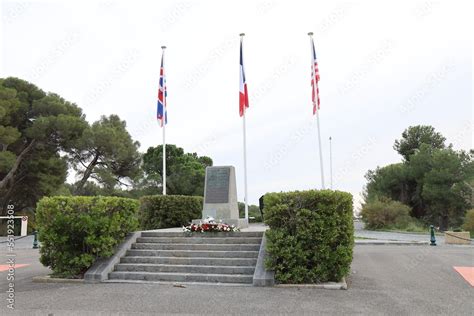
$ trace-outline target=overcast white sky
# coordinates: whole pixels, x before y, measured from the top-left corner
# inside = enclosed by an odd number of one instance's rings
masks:
[[[0,77],[15,76],[30,81],[45,90],[55,92],[80,106],[91,123],[102,115],[117,114],[126,121],[131,136],[141,143],[141,151],[161,143],[161,131],[155,120],[157,87],[162,44],[168,46],[166,60],[169,123],[167,127],[167,142],[213,158],[215,165],[232,165],[236,167],[239,200],[243,200],[242,122],[238,114],[238,55],[239,33],[245,32],[244,55],[250,102],[247,118],[249,201],[254,204],[266,192],[321,188],[316,128],[310,97],[310,48],[307,32],[314,31],[320,71],[321,121],[326,182],[329,187],[329,136],[333,137],[333,188],[353,193],[356,203],[365,183],[364,175],[367,170],[401,160],[391,146],[407,126],[421,124],[431,124],[459,149],[473,148],[472,73],[471,1],[204,1],[2,1]]]

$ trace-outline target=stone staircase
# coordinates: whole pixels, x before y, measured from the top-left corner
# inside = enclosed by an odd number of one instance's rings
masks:
[[[180,232],[150,232],[141,232],[141,235],[115,266],[114,271],[109,274],[109,282],[167,281],[172,282],[195,282],[252,284],[257,259],[262,239],[263,232],[202,233],[194,233],[190,237]]]

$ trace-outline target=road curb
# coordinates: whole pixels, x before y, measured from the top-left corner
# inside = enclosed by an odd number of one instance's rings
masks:
[[[359,240],[355,240],[355,244],[358,245],[392,245],[407,246],[411,246],[415,245],[418,246],[422,246],[429,245],[429,242],[425,242],[405,241],[392,241],[386,240],[388,241],[380,240],[381,241],[375,240],[371,240],[365,241]]]
[[[49,276],[35,276],[37,277],[33,277],[32,279],[34,283],[69,283],[82,284],[84,283],[84,279],[72,279],[60,278],[56,278]]]
[[[348,288],[345,278],[344,278],[339,282],[330,282],[314,284],[277,284],[273,287],[282,288],[313,288],[317,289],[336,290],[347,290]]]
[[[188,287],[197,286],[222,287],[253,287],[253,285],[249,283],[223,283],[201,282],[186,282],[164,281],[158,281],[136,280],[112,280],[108,279],[101,282],[104,284],[146,284],[165,285],[169,285],[173,287],[180,287],[184,288]]]

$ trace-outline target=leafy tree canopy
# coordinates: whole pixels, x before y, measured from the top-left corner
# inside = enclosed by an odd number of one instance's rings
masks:
[[[446,229],[450,226],[459,226],[466,210],[472,207],[473,203],[474,173],[474,151],[455,151],[450,147],[444,146],[445,138],[440,134],[435,132],[432,126],[416,126],[407,128],[402,135],[402,139],[396,141],[394,148],[405,158],[402,163],[394,164],[368,171],[366,178],[368,182],[365,191],[365,202],[369,203],[382,198],[389,198],[403,203],[411,207],[411,215],[428,223],[437,223],[442,229]]]
[[[17,211],[27,207],[33,207],[38,199],[45,195],[52,194],[65,180],[67,172],[67,164],[60,154],[69,150],[87,127],[87,123],[81,109],[74,104],[65,100],[55,93],[46,93],[34,85],[18,78],[0,79],[0,203],[4,211],[6,203],[14,203]]]
[[[93,179],[99,182],[103,186],[111,190],[116,186],[125,185],[131,185],[131,181],[141,173],[139,167],[141,158],[138,151],[139,143],[133,140],[126,129],[126,123],[120,119],[117,115],[111,115],[108,117],[102,116],[100,120],[95,122],[88,128],[84,132],[80,138],[75,142],[75,146],[68,151],[71,157],[70,161],[81,177],[80,181],[75,186],[75,194],[83,194],[82,190],[89,179]]]
[[[419,126],[412,126],[406,129],[402,134],[402,138],[395,141],[393,148],[407,161],[411,158],[409,157],[414,154],[416,150],[420,148],[421,144],[426,144],[433,148],[446,148],[444,143],[446,139],[431,126],[417,125]]]
[[[212,166],[212,159],[206,156],[199,156],[195,153],[185,153],[183,149],[174,145],[166,144],[166,162],[167,166],[166,170],[167,180],[167,193],[181,195],[191,195],[204,196],[205,167]],[[162,175],[163,170],[162,165],[162,145],[155,147],[150,147],[143,157],[143,168],[145,175],[145,187],[161,187],[162,192]]]

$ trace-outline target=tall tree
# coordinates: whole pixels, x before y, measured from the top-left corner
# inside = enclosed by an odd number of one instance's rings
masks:
[[[15,184],[9,190],[8,196],[10,197],[10,202],[14,204],[16,210],[30,209],[33,210],[37,201],[46,195],[53,195],[57,193],[66,180],[68,167],[65,157],[60,157],[58,153],[54,153],[50,151],[38,149],[34,149],[22,163],[15,176]]]
[[[67,166],[60,153],[68,151],[86,128],[87,124],[80,108],[62,98],[58,94],[44,92],[34,85],[18,78],[0,79],[0,205],[3,211],[7,203],[11,201],[22,207],[34,206],[36,202],[42,195],[51,193],[65,181]]]
[[[80,194],[89,179],[94,179],[106,187],[112,188],[118,185],[130,185],[131,179],[139,175],[140,171],[139,167],[141,158],[138,152],[139,142],[133,141],[126,129],[126,123],[120,119],[117,115],[111,115],[108,117],[102,116],[100,120],[93,123],[91,127],[85,130],[81,138],[76,142],[76,146],[68,151],[71,156],[70,160],[75,169],[82,178],[75,185],[75,193]]]
[[[460,226],[465,212],[468,209],[472,206],[473,189],[470,184],[474,178],[474,153],[456,152],[451,149],[443,149],[445,150],[434,149],[429,162],[431,169],[425,173],[422,192],[422,196],[426,202],[429,210],[428,215],[431,220],[438,222],[441,229],[445,230],[450,226]],[[413,159],[418,159],[418,157],[413,157]]]
[[[169,194],[192,195],[198,195],[202,196],[204,193],[205,168],[212,165],[212,159],[206,156],[199,156],[195,153],[185,153],[183,149],[174,145],[167,145],[166,150],[167,155],[166,160],[167,168],[166,172],[167,176],[167,191]],[[162,145],[155,147],[149,147],[143,158],[143,169],[145,173],[147,181],[152,185],[160,188],[160,194],[162,191],[162,178],[163,174],[162,163]]]
[[[454,151],[450,146],[446,148],[444,144],[445,138],[429,126],[417,126],[406,129],[401,139],[394,144],[404,158],[404,162],[377,168],[373,171],[369,170],[366,176],[368,182],[364,193],[366,202],[370,202],[378,199],[389,198],[409,205],[412,209],[412,216],[429,223],[438,223],[442,229],[459,225],[465,211],[473,205],[474,169],[474,152]]]
[[[402,163],[398,163],[396,164],[392,164],[382,167],[378,167],[374,170],[369,170],[365,177],[367,181],[365,197],[366,202],[378,200],[383,197],[384,197],[399,201],[406,204],[410,204],[408,171],[406,165]]]
[[[419,126],[411,126],[404,131],[400,140],[396,140],[393,147],[405,160],[405,161],[409,161],[411,155],[412,155],[420,148],[421,144],[426,144],[433,148],[445,148],[445,141],[446,139],[431,126],[417,125]]]

